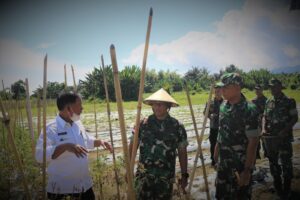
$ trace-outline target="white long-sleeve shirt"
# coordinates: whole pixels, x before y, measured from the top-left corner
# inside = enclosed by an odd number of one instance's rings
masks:
[[[94,142],[95,138],[92,137],[87,134],[81,122],[79,121],[71,124],[65,121],[58,115],[55,120],[47,125],[46,129],[47,135],[46,158],[48,167],[47,169],[48,177],[47,192],[59,194],[73,193],[77,193],[84,192],[92,186],[92,180],[89,174],[88,163],[88,156],[78,158],[74,153],[66,151],[59,156],[55,159],[52,159],[52,156],[56,147],[59,145],[66,143],[71,143],[78,144],[88,149],[94,148]],[[36,146],[36,152],[35,156],[37,161],[42,164],[43,160],[43,134],[42,132]]]

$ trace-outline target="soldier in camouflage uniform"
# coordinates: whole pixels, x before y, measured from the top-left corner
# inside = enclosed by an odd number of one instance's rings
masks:
[[[136,174],[135,184],[137,195],[137,199],[144,200],[167,200],[172,198],[173,184],[175,180],[175,174],[176,154],[178,154],[181,170],[181,186],[183,190],[187,185],[188,174],[187,171],[187,152],[186,148],[188,144],[186,131],[183,125],[174,118],[170,116],[168,112],[171,107],[178,106],[177,102],[164,90],[160,89],[145,100],[144,103],[152,106],[153,114],[141,122],[139,132],[139,145],[140,147],[139,162]]]
[[[269,160],[271,173],[274,179],[274,185],[275,189],[279,196],[283,196],[283,198],[287,198],[290,193],[291,185],[291,181],[293,177],[293,172],[292,157],[293,151],[291,142],[293,141],[293,135],[292,128],[298,120],[298,115],[296,107],[296,103],[294,99],[288,98],[282,91],[283,86],[281,82],[277,79],[271,79],[269,84],[273,97],[268,99],[266,105],[263,118],[263,136],[278,136],[277,138],[279,143],[276,146],[276,148],[271,148],[270,144],[266,142],[266,146],[268,154],[267,156]],[[281,162],[281,166],[277,163],[280,157]],[[281,173],[283,176],[283,188],[282,184]],[[276,143],[276,140],[272,141]]]
[[[219,130],[215,153],[215,159],[218,161],[216,183],[216,199],[251,199],[251,176],[253,169],[258,141],[259,134],[258,129],[258,113],[255,105],[246,101],[245,96],[241,93],[242,79],[238,73],[228,73],[221,76],[221,81],[223,84],[222,91],[225,101],[220,105],[219,124]]]
[[[220,106],[223,101],[221,90],[221,86],[218,84],[216,84],[214,88],[215,88],[214,95],[215,93],[215,96],[213,100],[211,101],[209,110],[208,117],[210,120],[210,130],[209,139],[210,143],[211,163],[212,166],[215,166],[214,153],[215,146],[217,139],[218,132],[219,126],[219,114]],[[204,114],[207,108],[207,103],[203,113]]]
[[[252,100],[252,104],[253,102],[256,106],[259,113],[258,123],[259,125],[259,129],[261,133],[262,116],[263,116],[265,106],[267,99],[264,95],[263,93],[263,89],[260,85],[256,85],[255,88],[256,97],[253,99]],[[260,156],[260,148],[261,146],[259,141],[256,153],[256,158],[258,159],[262,158]],[[266,151],[264,147],[263,145],[264,155],[266,158]]]

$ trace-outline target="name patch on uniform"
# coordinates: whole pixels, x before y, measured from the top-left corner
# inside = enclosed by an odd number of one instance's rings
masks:
[[[61,135],[66,135],[68,133],[66,132],[62,132],[57,134],[60,136]]]

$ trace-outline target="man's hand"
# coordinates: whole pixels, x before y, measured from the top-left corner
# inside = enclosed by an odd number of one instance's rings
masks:
[[[240,187],[249,185],[251,176],[251,174],[250,170],[244,170],[240,175],[240,177],[238,179],[238,184]]]
[[[105,149],[109,150],[111,154],[113,151],[111,144],[105,141],[103,142],[102,143],[102,147]]]
[[[109,150],[112,154],[113,151],[112,146],[107,142],[103,141],[99,139],[98,139],[94,141],[94,146],[97,147],[102,146],[103,148]]]
[[[66,151],[72,152],[73,153],[78,157],[83,157],[87,155],[88,151],[83,147],[77,144],[69,143],[63,143],[65,144],[58,145],[54,151],[53,156],[52,154],[52,159],[56,159],[57,158]]]
[[[66,150],[75,154],[78,158],[82,157],[82,158],[87,155],[88,151],[88,150],[83,147],[82,146],[77,144],[67,143],[66,146]]]

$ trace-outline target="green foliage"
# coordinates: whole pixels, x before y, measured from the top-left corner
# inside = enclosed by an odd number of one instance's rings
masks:
[[[110,64],[109,66],[105,66],[104,71],[104,72],[102,68],[98,67],[98,68],[94,67],[94,69],[91,73],[87,73],[85,79],[86,80],[79,80],[79,85],[78,89],[81,94],[85,99],[92,98],[97,97],[95,98],[106,99],[105,92],[103,73],[105,74],[107,82],[108,91],[109,97],[109,99],[114,101],[115,99],[114,86],[114,81],[113,76],[112,67]]]
[[[1,198],[6,199],[23,199],[19,197],[25,196],[24,188],[22,182],[22,177],[19,170],[17,166],[16,158],[12,151],[11,146],[8,142],[8,137],[7,132],[5,128],[1,122],[0,128],[1,132],[0,157],[0,194]],[[26,178],[30,189],[33,196],[37,196],[40,190],[42,179],[41,181],[40,166],[36,162],[32,155],[31,146],[31,140],[29,135],[29,131],[23,129],[17,126],[13,131],[15,144],[16,144],[17,150],[20,156]]]
[[[18,81],[12,84],[11,86],[12,98],[15,99],[21,99],[26,97],[25,82],[22,80],[18,80]]]
[[[184,78],[187,82],[189,86],[190,90],[194,90],[198,92],[202,91],[200,90],[205,90],[209,89],[212,82],[214,78],[214,76],[209,74],[208,70],[204,67],[201,68],[197,67],[192,67],[192,69],[187,72],[184,76]]]
[[[122,96],[123,100],[129,100],[127,101],[136,100],[138,99],[139,90],[140,80],[141,71],[140,68],[134,65],[132,66],[126,66],[120,73],[120,81],[122,93]]]

